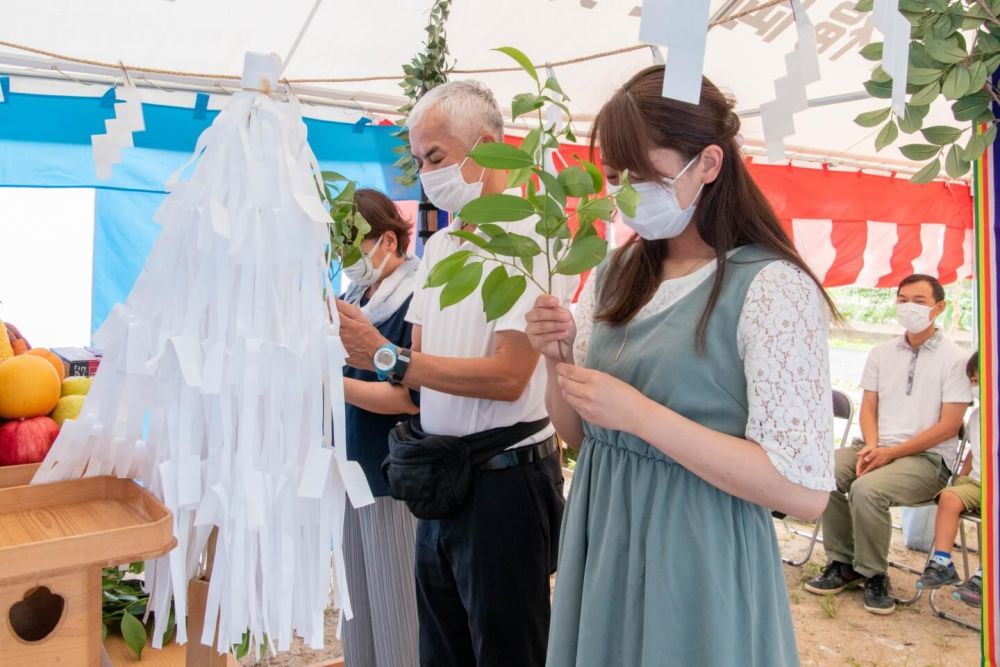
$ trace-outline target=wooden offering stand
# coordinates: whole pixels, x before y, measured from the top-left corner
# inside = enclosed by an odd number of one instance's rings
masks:
[[[36,466],[17,466],[0,470],[0,657],[5,667],[37,667],[52,665],[72,667],[98,667],[101,663],[101,568],[163,555],[175,546],[171,512],[132,480],[107,477],[97,477],[26,486]]]

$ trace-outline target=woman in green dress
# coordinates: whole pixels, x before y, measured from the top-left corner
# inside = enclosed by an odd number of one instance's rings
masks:
[[[594,123],[609,183],[616,186],[625,172],[641,197],[634,217],[623,219],[637,234],[588,279],[574,317],[552,297],[541,296],[528,317],[527,334],[548,362],[547,407],[561,437],[580,452],[563,525],[547,662],[550,667],[601,665],[783,666],[799,664],[786,589],[770,509],[809,519],[820,516],[833,486],[832,409],[828,367],[827,332],[833,305],[799,255],[748,172],[740,151],[739,120],[729,99],[705,79],[698,106],[662,98],[663,67],[641,71],[609,100]],[[560,362],[567,349],[573,349],[578,365]]]

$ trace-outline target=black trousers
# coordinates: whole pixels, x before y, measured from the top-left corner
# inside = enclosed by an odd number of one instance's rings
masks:
[[[473,483],[467,503],[458,514],[444,519],[418,521],[416,536],[416,580],[421,665],[427,667],[544,666],[551,610],[549,578],[555,569],[564,500],[559,452],[525,466],[481,473]]]

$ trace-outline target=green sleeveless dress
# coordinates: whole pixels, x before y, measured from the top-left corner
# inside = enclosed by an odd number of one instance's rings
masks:
[[[720,491],[636,436],[583,423],[585,435],[563,521],[547,661],[549,667],[613,666],[774,667],[799,664],[781,559],[769,510]],[[707,427],[744,438],[748,415],[746,381],[737,346],[737,328],[746,293],[756,274],[774,259],[757,246],[746,246],[729,257],[723,287],[707,329],[706,352],[695,352],[696,326],[714,281],[711,277],[666,310],[630,324],[627,343],[622,350],[625,328],[595,322],[585,365],[628,382],[648,397]]]

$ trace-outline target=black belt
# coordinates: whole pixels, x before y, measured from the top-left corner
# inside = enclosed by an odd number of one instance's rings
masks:
[[[526,465],[545,459],[559,449],[557,436],[553,435],[542,442],[510,450],[506,450],[494,456],[479,466],[480,471],[494,471]]]

